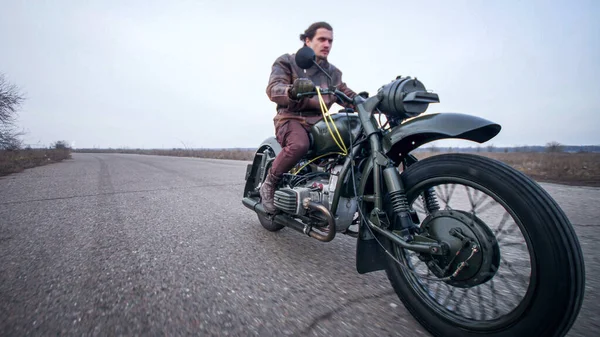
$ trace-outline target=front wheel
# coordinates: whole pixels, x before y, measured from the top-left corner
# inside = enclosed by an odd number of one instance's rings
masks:
[[[584,263],[578,240],[569,220],[557,204],[541,187],[526,176],[501,162],[480,156],[460,154],[450,154],[431,157],[412,165],[402,173],[409,205],[419,216],[419,226],[424,236],[447,243],[454,259],[417,253],[399,248],[389,241],[381,240],[389,253],[386,272],[395,291],[406,307],[424,327],[437,336],[564,336],[574,323],[582,304],[585,278]],[[449,277],[465,259],[468,263],[453,278]],[[437,202],[433,201],[428,191],[434,191]]]

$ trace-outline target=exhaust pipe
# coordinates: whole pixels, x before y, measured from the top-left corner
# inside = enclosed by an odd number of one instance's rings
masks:
[[[326,234],[322,234],[315,230],[311,227],[300,222],[285,214],[277,214],[273,216],[273,221],[278,224],[291,228],[299,232],[306,234],[311,237],[323,242],[328,242],[333,240],[336,233],[335,220],[329,211],[324,205],[313,202],[307,198],[303,202],[303,206],[308,209],[321,212],[326,217],[328,224],[327,228],[328,232]],[[264,209],[263,205],[255,200],[247,197],[242,199],[242,203],[248,208],[264,216],[268,216],[267,212]]]
[[[324,242],[328,242],[334,239],[336,233],[336,229],[335,220],[328,209],[323,205],[312,201],[307,197],[303,202],[304,207],[310,210],[319,211],[326,217],[328,224],[327,228],[328,232],[324,235],[314,231],[309,226],[308,230],[309,230],[307,234],[312,237]]]

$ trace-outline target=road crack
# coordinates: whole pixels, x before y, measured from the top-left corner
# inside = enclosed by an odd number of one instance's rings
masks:
[[[305,336],[311,331],[322,321],[326,320],[339,313],[345,310],[349,307],[353,305],[361,302],[367,300],[379,298],[389,295],[395,294],[395,291],[393,289],[374,294],[362,296],[352,299],[351,299],[336,307],[314,318],[308,327],[299,332],[299,336]]]

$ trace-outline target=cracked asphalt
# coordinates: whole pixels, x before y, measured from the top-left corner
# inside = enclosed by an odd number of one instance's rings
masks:
[[[410,315],[393,292],[383,271],[359,276],[355,268],[355,239],[340,234],[331,243],[322,243],[287,228],[275,234],[262,229],[255,215],[240,203],[247,162],[238,161],[114,154],[75,154],[73,159],[0,178],[0,336],[43,335],[188,335],[253,336],[430,336]],[[600,198],[600,188],[541,184],[563,208],[573,223],[585,255],[587,282],[583,309],[568,336],[596,336],[600,328],[599,270],[600,256],[592,247],[600,237],[597,202]]]

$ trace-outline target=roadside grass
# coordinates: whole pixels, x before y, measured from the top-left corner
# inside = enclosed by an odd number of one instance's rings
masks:
[[[600,153],[533,152],[478,152],[477,155],[489,157],[503,162],[524,173],[538,181],[585,186],[600,186]],[[74,152],[91,153],[122,153],[146,155],[155,155],[220,159],[228,159],[249,161],[253,159],[255,149],[239,149],[233,148],[231,149],[78,149]],[[447,152],[415,152],[414,154],[418,159],[422,159]]]
[[[479,155],[495,159],[505,163],[514,168],[524,173],[537,181],[557,183],[570,185],[591,186],[596,186],[600,187],[600,153],[596,153],[534,152],[527,153],[521,152],[500,153],[496,152],[480,152]],[[422,152],[414,154],[419,160],[433,155],[440,154],[440,152]]]
[[[74,152],[89,153],[116,153],[129,154],[152,155],[183,157],[191,157],[217,159],[226,159],[250,161],[253,160],[255,149],[240,149],[236,148],[224,149],[183,149],[175,148],[173,149],[80,149],[74,150]]]
[[[71,149],[22,149],[20,150],[0,150],[0,176],[21,172],[26,169],[48,164],[62,161],[71,158]]]

